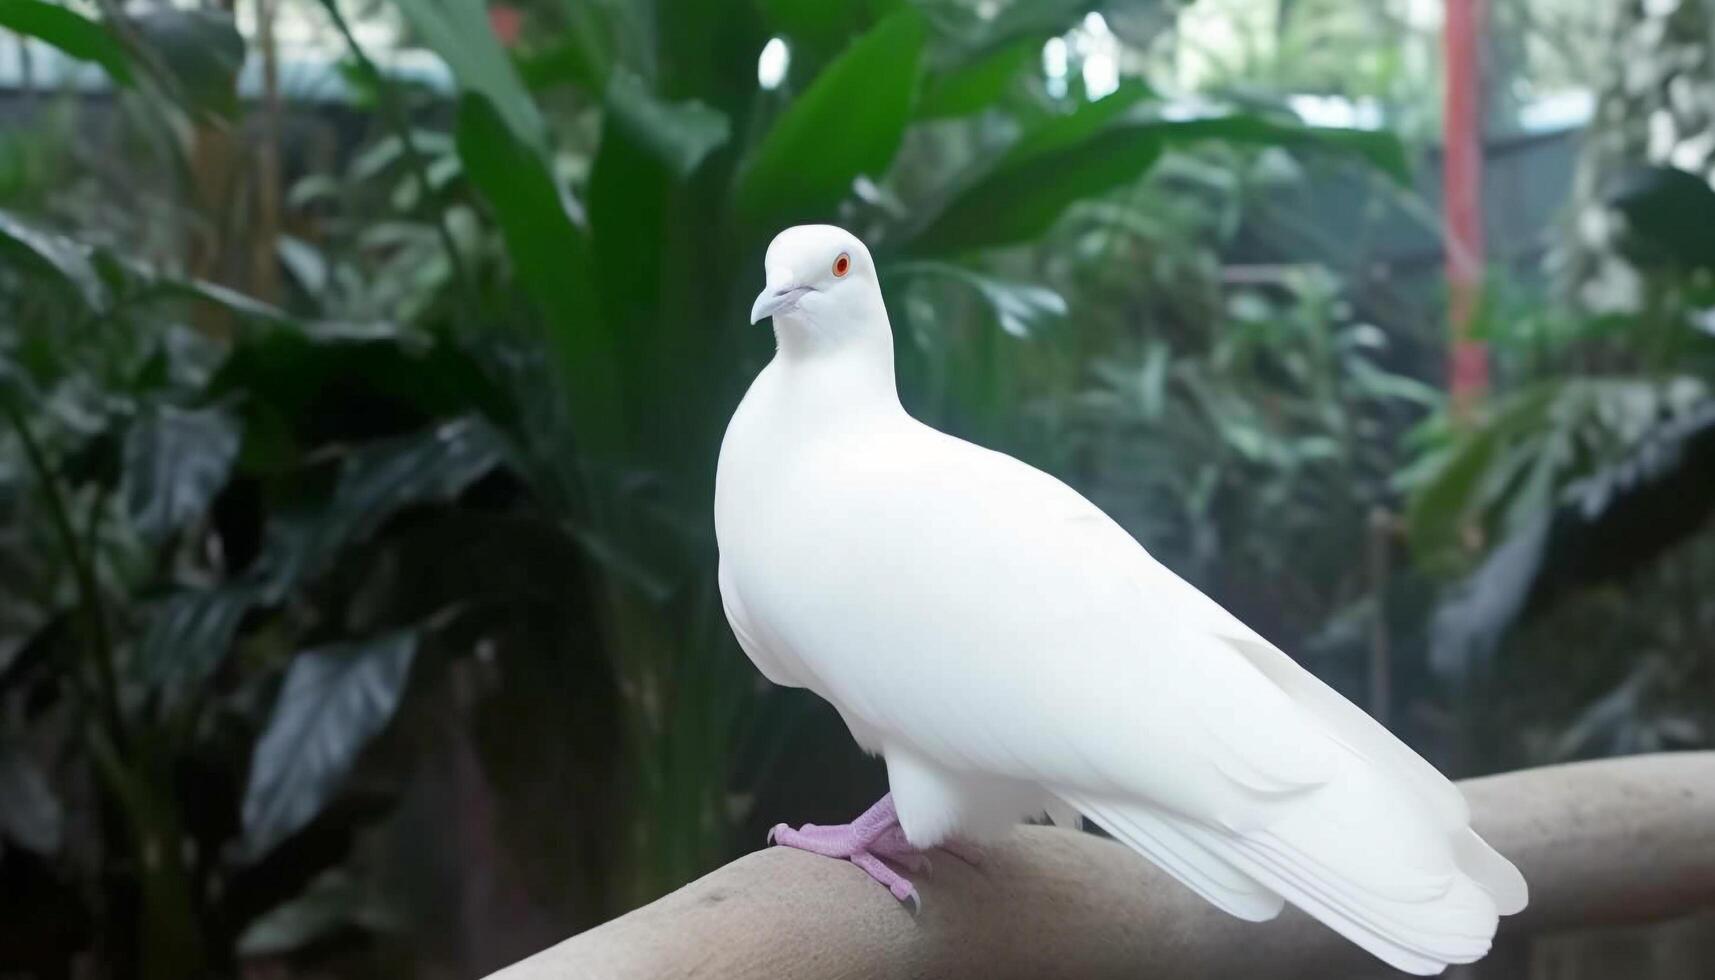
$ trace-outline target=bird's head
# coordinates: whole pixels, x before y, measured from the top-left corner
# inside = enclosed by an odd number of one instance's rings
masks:
[[[874,264],[864,244],[845,230],[831,225],[803,225],[785,229],[772,240],[765,257],[766,285],[751,309],[751,323],[773,316],[777,329],[782,325],[809,327],[822,334],[838,334],[842,325],[858,326],[879,312],[883,325],[886,321]]]

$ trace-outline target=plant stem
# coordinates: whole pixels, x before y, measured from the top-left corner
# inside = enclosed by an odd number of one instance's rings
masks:
[[[92,563],[84,552],[72,523],[65,499],[43,447],[31,431],[26,420],[16,405],[6,400],[4,407],[7,418],[19,437],[29,463],[34,470],[47,501],[53,526],[74,572],[84,610],[92,631],[93,644],[90,648],[102,702],[102,711],[114,741],[124,744],[125,731],[120,711],[117,679],[113,661],[113,648],[104,605]]]
[[[97,726],[90,729],[86,741],[97,772],[118,806],[131,831],[140,896],[136,953],[139,980],[176,980],[207,975],[208,944],[199,916],[190,872],[182,848],[183,832],[178,807],[162,759],[140,741],[134,769],[127,766]]]
[[[260,130],[255,160],[256,169],[257,227],[251,243],[251,292],[269,303],[277,303],[280,298],[277,249],[279,236],[281,171],[280,156],[280,137],[282,109],[278,80],[278,52],[274,30],[274,24],[279,4],[278,0],[255,0],[257,22],[256,43],[261,55],[263,95],[260,117]]]

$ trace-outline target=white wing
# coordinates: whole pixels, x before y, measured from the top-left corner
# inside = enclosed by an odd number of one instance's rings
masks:
[[[914,425],[796,456],[768,489],[770,522],[747,528],[742,546],[723,549],[723,595],[742,604],[746,650],[831,701],[889,755],[908,754],[944,770],[1032,782],[1058,795],[1222,907],[1248,918],[1267,918],[1285,897],[1396,966],[1421,974],[1486,952],[1498,912],[1522,907],[1525,887],[1514,869],[1469,831],[1464,801],[1455,787],[1377,724],[1152,558],[1104,514],[1057,480],[1012,459]]]

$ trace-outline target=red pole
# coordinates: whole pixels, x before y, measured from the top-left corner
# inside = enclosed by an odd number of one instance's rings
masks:
[[[1455,416],[1463,416],[1480,400],[1489,383],[1486,347],[1471,336],[1481,294],[1484,260],[1484,248],[1481,191],[1483,157],[1480,85],[1479,40],[1484,13],[1484,0],[1445,0],[1444,133],[1445,161],[1443,182],[1446,266],[1450,300],[1450,386]]]

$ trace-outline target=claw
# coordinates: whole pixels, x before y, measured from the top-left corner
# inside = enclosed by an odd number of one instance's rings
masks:
[[[911,912],[914,916],[920,914],[922,906],[920,897],[914,887],[900,900],[910,905]]]
[[[831,826],[805,825],[795,830],[785,823],[776,825],[767,835],[768,844],[796,848],[825,856],[847,860],[885,887],[896,900],[909,906],[913,915],[921,911],[922,901],[915,886],[888,862],[914,873],[930,873],[933,869],[928,856],[911,844],[898,824],[891,797],[887,796],[854,822],[845,825]]]

